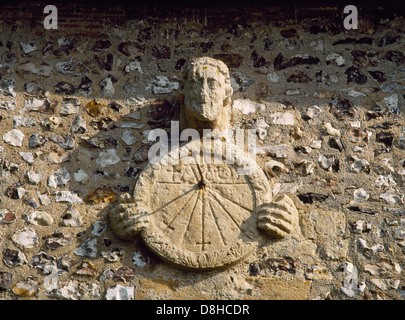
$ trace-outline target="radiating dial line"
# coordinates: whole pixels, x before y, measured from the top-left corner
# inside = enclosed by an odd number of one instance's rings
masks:
[[[193,207],[192,211],[190,215],[189,221],[188,221],[185,233],[184,232],[182,239],[184,243],[185,235],[186,234],[188,230],[193,216],[195,211],[195,209],[198,203],[198,200],[200,196],[201,192],[199,191],[197,195],[197,197]]]
[[[233,200],[230,199],[224,196],[215,190],[211,189],[210,190],[211,192],[216,194],[220,196],[222,198],[236,205],[241,208],[250,213],[252,212],[252,209],[250,209],[246,207],[241,205]]]
[[[197,190],[194,190],[194,194],[193,192],[191,195],[185,202],[179,211],[167,226],[167,228],[170,228],[171,225],[174,221],[180,214],[183,210],[187,204],[195,194]]]
[[[219,227],[218,221],[216,216],[214,215],[214,211],[212,207],[212,205],[209,201],[208,203],[208,206],[210,210],[208,211],[210,211],[215,222],[216,227],[221,238],[223,245],[226,245],[226,242],[224,236]]]

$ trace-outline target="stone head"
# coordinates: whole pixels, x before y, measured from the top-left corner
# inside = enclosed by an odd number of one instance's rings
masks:
[[[213,122],[222,116],[224,112],[230,112],[231,102],[231,97],[233,92],[230,81],[230,77],[228,68],[222,61],[207,57],[199,57],[190,61],[185,71],[185,77],[181,87],[180,92],[184,99],[184,108],[200,121]]]

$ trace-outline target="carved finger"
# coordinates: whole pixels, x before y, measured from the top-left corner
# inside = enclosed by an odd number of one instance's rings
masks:
[[[290,213],[291,215],[294,211],[295,213],[295,207],[292,203],[292,205],[288,202],[283,200],[283,201],[278,202],[274,202],[274,206],[281,209],[286,211]]]
[[[282,201],[277,201],[279,202],[273,201],[275,202],[264,203],[260,206],[263,208],[274,208],[278,209],[283,210],[290,213],[291,212],[293,211],[294,206],[291,206],[288,202]]]
[[[135,222],[135,228],[140,231],[141,230],[147,227],[150,222],[149,217],[146,215],[141,215],[136,218],[134,222]]]
[[[274,200],[274,203],[280,203],[288,204],[290,207],[295,208],[296,208],[294,201],[291,198],[284,194],[282,194]]]
[[[127,218],[131,215],[135,213],[136,207],[132,204],[120,204],[115,207],[115,208],[111,210],[111,214]]]
[[[124,208],[122,204],[120,204],[116,206],[109,212],[114,215],[120,214],[119,213],[124,211]]]
[[[273,226],[278,228],[283,231],[287,233],[291,233],[292,229],[292,227],[291,223],[286,222],[280,219],[275,218],[271,216],[261,216],[258,220],[258,226],[260,229],[262,225],[265,225],[270,224]]]
[[[281,239],[286,237],[288,234],[288,233],[276,227],[269,223],[259,223],[258,226],[261,229],[268,235],[273,238],[277,239]]]
[[[270,208],[267,207],[260,209],[258,213],[258,218],[262,217],[263,216],[274,216],[274,217],[285,221],[289,223],[293,222],[292,221],[292,217],[291,213],[285,210],[280,209],[276,208]]]

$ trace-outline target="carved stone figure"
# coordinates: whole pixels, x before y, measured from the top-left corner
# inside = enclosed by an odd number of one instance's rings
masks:
[[[215,129],[224,130],[228,128],[230,124],[231,110],[231,98],[233,91],[230,81],[230,77],[228,68],[222,61],[206,57],[193,59],[187,66],[185,72],[185,76],[179,94],[179,99],[181,104],[180,117],[180,123],[181,129],[192,128],[197,129],[201,134],[201,129]]]
[[[264,236],[279,241],[298,229],[298,212],[293,201],[287,195],[282,195],[273,200],[272,189],[268,179],[263,171],[249,155],[232,143],[226,143],[226,154],[234,159],[233,163],[208,161],[202,155],[210,153],[212,159],[225,159],[225,150],[212,148],[211,143],[201,145],[199,140],[194,140],[179,147],[180,153],[180,161],[170,161],[178,154],[171,151],[158,162],[148,164],[140,175],[136,183],[132,203],[119,203],[109,214],[112,230],[122,239],[130,239],[140,233],[148,247],[161,258],[177,266],[197,271],[226,267],[243,259],[255,249],[260,238]],[[226,65],[220,61],[206,57],[193,59],[186,70],[185,79],[180,92],[181,110],[181,128],[210,129],[224,130],[230,126],[231,104],[232,90]],[[238,170],[247,166],[251,169],[248,175],[241,175]],[[187,151],[201,149],[202,152],[196,158]]]

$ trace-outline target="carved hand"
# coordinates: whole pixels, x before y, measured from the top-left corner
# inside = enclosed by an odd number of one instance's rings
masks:
[[[140,233],[149,223],[149,218],[145,209],[137,207],[135,203],[121,203],[111,210],[109,214],[109,217],[111,224],[112,229],[116,235],[123,239],[129,239],[133,238],[136,234]]]
[[[298,224],[298,211],[293,201],[287,195],[281,195],[275,199],[275,201],[268,203],[263,203],[258,209],[258,228],[262,229],[269,237],[276,239],[280,239],[285,238],[288,234],[292,233],[296,224]]]

